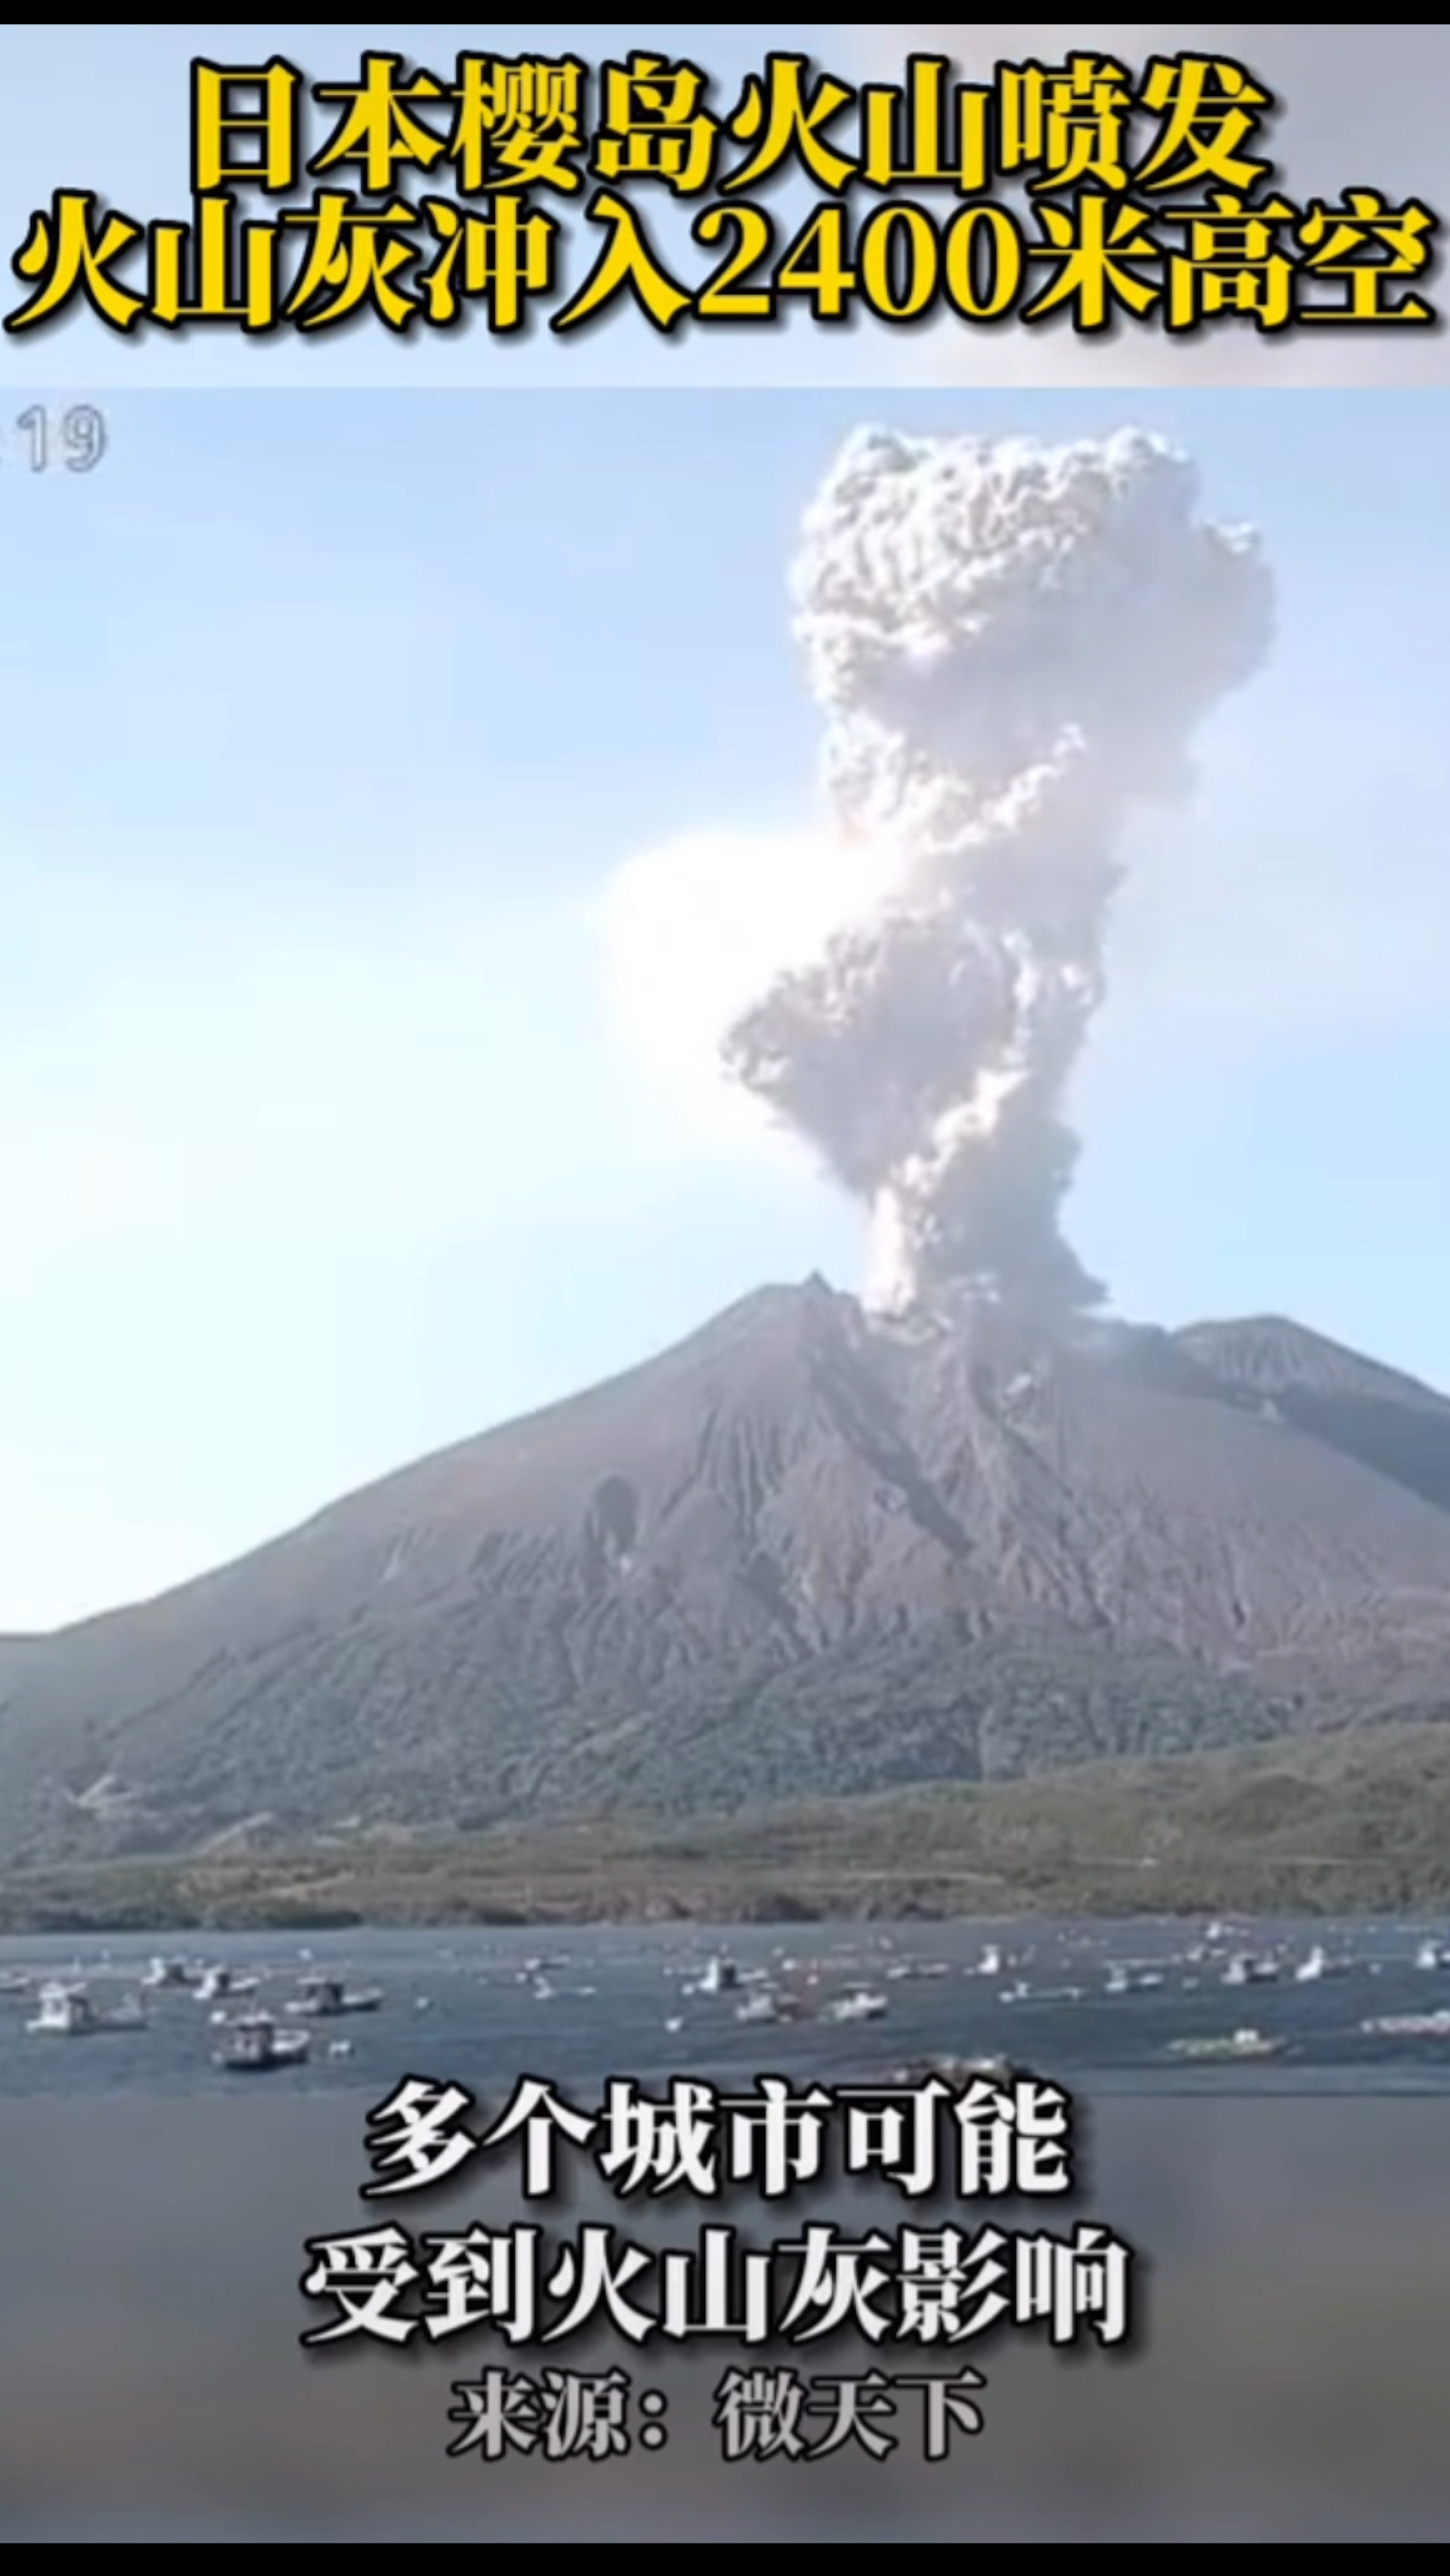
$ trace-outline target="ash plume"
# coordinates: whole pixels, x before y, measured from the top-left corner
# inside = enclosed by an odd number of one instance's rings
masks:
[[[727,1070],[818,1150],[831,1174],[870,1209],[867,1304],[901,1314],[958,1285],[1067,1315],[1103,1302],[1060,1230],[1078,1147],[1061,1114],[1067,1083],[1104,989],[1104,951],[1124,825],[1134,804],[1187,793],[1191,734],[1222,696],[1251,677],[1270,646],[1273,589],[1254,531],[1200,524],[1194,466],[1167,443],[1137,431],[1052,449],[1029,441],[917,440],[870,428],[848,440],[806,518],[792,585],[808,684],[826,716],[825,787],[843,834],[883,850],[891,892],[872,914],[827,940],[814,962],[784,974],[737,1019],[723,1042]]]

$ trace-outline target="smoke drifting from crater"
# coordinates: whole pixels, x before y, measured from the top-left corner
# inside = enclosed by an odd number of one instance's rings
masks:
[[[1127,430],[1099,444],[915,440],[865,429],[849,439],[807,516],[792,585],[809,687],[826,714],[825,787],[843,835],[884,849],[892,891],[873,913],[826,941],[814,963],[784,974],[737,1019],[723,1042],[727,1070],[819,1151],[832,1175],[870,1208],[867,1303],[902,1314],[951,1285],[975,1287],[1065,1314],[1103,1301],[1060,1231],[1078,1148],[1061,1115],[1067,1082],[1104,991],[1104,950],[1124,824],[1135,802],[1178,800],[1192,784],[1187,751],[1196,725],[1267,656],[1273,592],[1255,532],[1199,523],[1195,468],[1164,441]]]

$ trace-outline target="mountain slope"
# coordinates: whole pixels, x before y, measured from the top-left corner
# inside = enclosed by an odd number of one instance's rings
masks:
[[[667,1807],[880,1787],[900,1780],[1008,1775],[1109,1753],[1210,1749],[1318,1719],[1434,1702],[1450,1667],[1450,1401],[1282,1322],[1206,1325],[1175,1335],[1110,1327],[1064,1342],[981,1305],[916,1330],[872,1328],[852,1301],[815,1282],[750,1297],[673,1350],[582,1396],[428,1459],[348,1499],[240,1563],[154,1602],[45,1639],[0,1641],[0,1857],[18,1860],[176,1847],[243,1826],[276,1834],[492,1820],[607,1804]]]

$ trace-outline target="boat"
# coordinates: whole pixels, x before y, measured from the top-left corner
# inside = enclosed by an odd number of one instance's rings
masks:
[[[1215,2035],[1180,2039],[1169,2043],[1167,2053],[1176,2058],[1194,2060],[1257,2060],[1282,2056],[1287,2049],[1284,2041],[1267,2037],[1255,2029],[1247,2028],[1225,2035]]]
[[[736,2007],[735,2020],[743,2024],[789,2024],[803,2019],[803,2007],[799,1998],[792,1994],[757,1989]]]
[[[1420,1944],[1416,1956],[1416,1968],[1428,1972],[1443,1969],[1450,1965],[1450,1952],[1430,1938]]]
[[[761,2023],[775,2023],[783,2017],[776,1998],[769,1993],[764,1991],[751,1994],[736,2008],[735,2019],[742,2024]]]
[[[197,2000],[204,2003],[213,2003],[254,1993],[258,1990],[259,1980],[256,1976],[240,1974],[225,1964],[205,1968],[195,1987]]]
[[[219,2045],[213,2051],[213,2062],[227,2071],[261,2072],[306,2062],[312,2046],[308,2032],[279,2031],[269,2015],[259,2013],[232,2021]]]
[[[196,1972],[182,1959],[155,1957],[151,1960],[141,1979],[141,1985],[150,1990],[190,1988],[196,1982]]]
[[[1279,1975],[1278,1964],[1272,1960],[1254,1957],[1246,1953],[1237,1953],[1229,1962],[1222,1981],[1226,1986],[1239,1987],[1251,1984],[1276,1982]]]
[[[1157,1990],[1165,1982],[1161,1972],[1149,1970],[1130,1970],[1126,1965],[1114,1965],[1110,1970],[1105,1990],[1108,1995],[1113,1996]]]
[[[41,1987],[37,2013],[25,2023],[28,2032],[38,2035],[75,2036],[145,2029],[147,2019],[138,2004],[131,2000],[109,2009],[96,2008],[85,1987],[54,1982]]]
[[[1331,1960],[1322,1945],[1315,1943],[1306,1958],[1294,1971],[1295,1983],[1317,1982],[1323,1978],[1347,1974],[1350,1963],[1345,1960]]]
[[[0,1996],[19,1996],[29,1992],[32,1984],[31,1976],[23,1972],[6,1972],[0,1975]]]
[[[990,1944],[985,1948],[974,1972],[981,1977],[1000,1976],[1003,1972],[1003,1959],[1000,1947],[995,1944]]]
[[[1431,2013],[1379,2017],[1361,2022],[1360,2029],[1363,2035],[1403,2037],[1450,2037],[1450,2009]]]
[[[823,2007],[819,2017],[824,2021],[837,2023],[872,2020],[884,2017],[889,2006],[885,1995],[864,1990],[859,1990],[834,2000]]]
[[[316,1974],[300,1981],[304,1992],[285,2007],[290,2016],[302,2018],[325,2018],[377,2010],[384,1999],[380,1989],[348,1989],[341,1978]]]
[[[739,1970],[733,1961],[723,1957],[716,1957],[709,1961],[699,1981],[698,1990],[701,1994],[710,1995],[733,1990],[739,1986]]]

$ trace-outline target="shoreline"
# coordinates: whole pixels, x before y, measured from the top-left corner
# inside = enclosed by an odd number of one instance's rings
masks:
[[[532,1825],[501,1818],[479,1831],[361,1819],[334,1831],[262,1817],[187,1848],[15,1852],[0,1873],[0,1936],[500,1928],[657,1923],[784,1926],[831,1920],[919,1921],[1256,1917],[1404,1919],[1450,1915],[1450,1724],[1379,1724],[1276,1741],[1246,1754],[1143,1759],[992,1782],[945,1780],[866,1795],[693,1814],[596,1813]]]
[[[494,1896],[429,1903],[421,1891],[396,1891],[390,1899],[374,1889],[366,1906],[267,1897],[258,1890],[245,1899],[191,1902],[158,1894],[148,1903],[95,1891],[26,1904],[11,1891],[0,1905],[0,1945],[30,1939],[154,1936],[164,1938],[398,1933],[539,1932],[635,1927],[791,1930],[822,1924],[860,1923],[896,1927],[978,1924],[987,1927],[1038,1921],[1199,1923],[1206,1918],[1350,1922],[1450,1917],[1450,1893],[1407,1903],[1375,1901],[1359,1890],[1341,1889],[1336,1902],[1289,1885],[1234,1894],[1227,1885],[1180,1899],[1128,1886],[993,1891],[993,1900],[967,1903],[917,1888],[892,1901],[883,1888],[865,1902],[845,1887],[773,1896],[714,1884],[685,1893],[676,1888],[613,1894],[599,1889],[536,1893],[532,1900]]]

